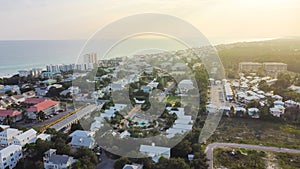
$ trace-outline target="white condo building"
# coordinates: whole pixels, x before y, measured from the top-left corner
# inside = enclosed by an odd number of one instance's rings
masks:
[[[17,145],[19,145],[23,147],[27,144],[29,143],[33,143],[35,142],[37,137],[36,136],[37,132],[33,129],[29,129],[31,130],[28,130],[25,132],[19,135],[15,136],[14,140],[14,144]]]
[[[12,145],[14,141],[14,138],[22,133],[22,131],[20,131],[17,129],[12,128],[8,128],[8,129],[3,130],[5,131],[0,132],[0,142],[1,146],[5,146]]]
[[[22,147],[18,145],[11,145],[5,148],[0,151],[0,169],[4,169],[8,168],[10,169],[14,168],[17,164],[20,158],[22,158]]]

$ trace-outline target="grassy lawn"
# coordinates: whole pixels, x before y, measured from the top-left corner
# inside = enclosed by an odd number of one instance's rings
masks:
[[[166,102],[173,104],[175,104],[175,102],[180,102],[181,101],[181,97],[179,96],[169,96],[166,98]]]
[[[224,167],[231,169],[265,169],[266,165],[264,159],[266,155],[267,154],[261,151],[242,149],[222,148],[218,148],[214,150],[214,166],[215,168]]]
[[[261,144],[267,146],[283,147],[288,148],[300,149],[300,127],[292,126],[284,124],[277,122],[270,122],[257,119],[235,118],[231,118],[223,117],[220,122],[218,128],[208,142],[228,142],[237,143],[254,144],[258,145]]]

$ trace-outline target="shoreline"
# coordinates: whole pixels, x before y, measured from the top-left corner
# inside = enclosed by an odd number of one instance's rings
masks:
[[[208,38],[208,39],[213,46],[216,47],[220,45],[228,45],[238,43],[243,43],[256,42],[271,41],[269,40],[285,39],[289,37],[275,37],[273,38],[251,38],[239,39],[221,38]],[[20,67],[19,69],[14,70],[14,72],[7,72],[0,73],[0,78],[10,78],[15,75],[17,75],[19,70],[28,70],[28,68],[27,66],[26,69]],[[30,41],[40,41],[38,40],[27,40]],[[46,41],[56,41],[54,40],[43,40]],[[5,40],[0,40],[0,42],[5,42]],[[29,69],[29,70],[35,68],[33,67]],[[68,40],[71,41],[77,41],[75,40]],[[17,64],[15,67],[19,67]],[[59,41],[63,41],[61,40],[56,40]],[[17,41],[19,40],[14,40]],[[13,39],[12,41],[14,41]],[[58,62],[57,64],[59,64]],[[1,69],[0,71],[1,72]]]

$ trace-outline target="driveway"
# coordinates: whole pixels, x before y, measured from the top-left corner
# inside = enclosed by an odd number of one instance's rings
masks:
[[[106,153],[104,151],[101,156],[101,163],[99,163],[96,167],[96,169],[114,169],[114,165],[115,161],[107,157]]]

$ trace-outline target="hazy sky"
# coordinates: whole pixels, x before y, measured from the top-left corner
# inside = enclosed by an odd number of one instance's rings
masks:
[[[128,1],[120,0],[0,0],[0,40],[31,39],[87,39],[96,31],[107,24],[122,17],[134,14],[148,12],[169,14],[183,19],[189,22],[198,28],[203,34],[209,38],[264,38],[288,36],[300,36],[300,0],[183,0],[174,0],[170,1],[162,0],[126,0]]]

